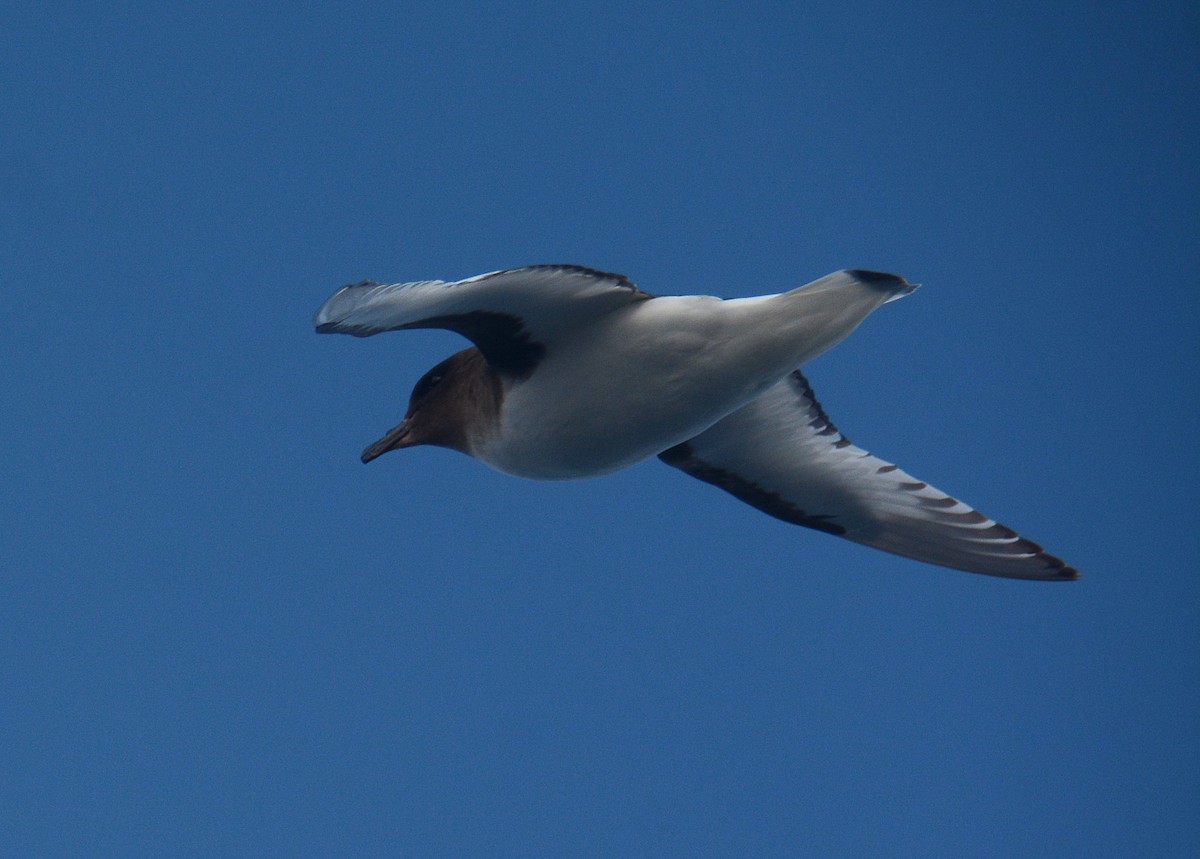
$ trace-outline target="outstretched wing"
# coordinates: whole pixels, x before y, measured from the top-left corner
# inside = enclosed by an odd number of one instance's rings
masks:
[[[966,505],[854,445],[829,421],[804,376],[797,370],[756,399],[697,436],[660,454],[663,461],[715,486],[781,520],[825,531],[863,544],[930,563],[989,575],[1042,580],[1078,579],[1078,572],[1034,543]]]
[[[454,282],[434,281],[388,284],[367,281],[342,287],[322,305],[312,320],[317,331],[367,336],[390,330],[418,328],[443,328],[458,332],[474,342],[497,370],[520,377],[528,375],[544,355],[548,344],[582,323],[627,304],[651,298],[622,275],[606,273],[574,265],[539,265],[493,272]]]

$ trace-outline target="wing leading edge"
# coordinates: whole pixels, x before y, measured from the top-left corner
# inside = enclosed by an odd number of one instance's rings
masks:
[[[521,377],[530,374],[549,346],[583,322],[627,304],[652,298],[623,276],[572,265],[538,265],[489,273],[455,282],[433,281],[387,284],[366,281],[341,287],[315,314],[313,324],[319,333],[343,333],[364,337],[391,330],[422,328],[441,328],[455,331],[474,342],[498,371]]]
[[[854,445],[831,423],[800,371],[795,371],[756,399],[697,436],[660,454],[662,461],[723,490],[781,520],[813,528],[889,552],[951,568],[997,576],[1039,580],[1073,580],[1079,572],[1038,545],[956,499]]]

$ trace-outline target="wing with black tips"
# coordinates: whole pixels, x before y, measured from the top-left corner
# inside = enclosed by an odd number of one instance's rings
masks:
[[[625,277],[572,265],[539,265],[494,272],[454,282],[436,281],[384,284],[367,281],[342,287],[329,298],[315,314],[313,322],[318,332],[368,336],[385,331],[418,328],[442,328],[454,331],[473,341],[497,370],[518,376],[529,375],[549,346],[581,324],[599,315],[650,297]]]
[[[797,370],[761,396],[695,437],[660,454],[663,461],[723,490],[779,519],[830,533],[873,547],[926,562],[967,571],[1005,577],[1044,580],[1078,579],[1078,572],[1037,545],[958,500],[853,445],[828,419],[803,375]]]

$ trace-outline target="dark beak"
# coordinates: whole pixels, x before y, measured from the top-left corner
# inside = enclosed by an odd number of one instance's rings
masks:
[[[398,425],[392,429],[383,437],[369,445],[361,454],[361,460],[365,464],[391,450],[407,447],[416,444],[411,435],[412,418],[408,417]]]

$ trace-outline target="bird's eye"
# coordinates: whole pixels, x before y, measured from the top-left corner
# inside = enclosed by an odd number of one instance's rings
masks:
[[[412,400],[418,400],[424,397],[444,379],[444,373],[440,372],[436,372],[423,377],[417,384],[414,389],[412,395]]]

